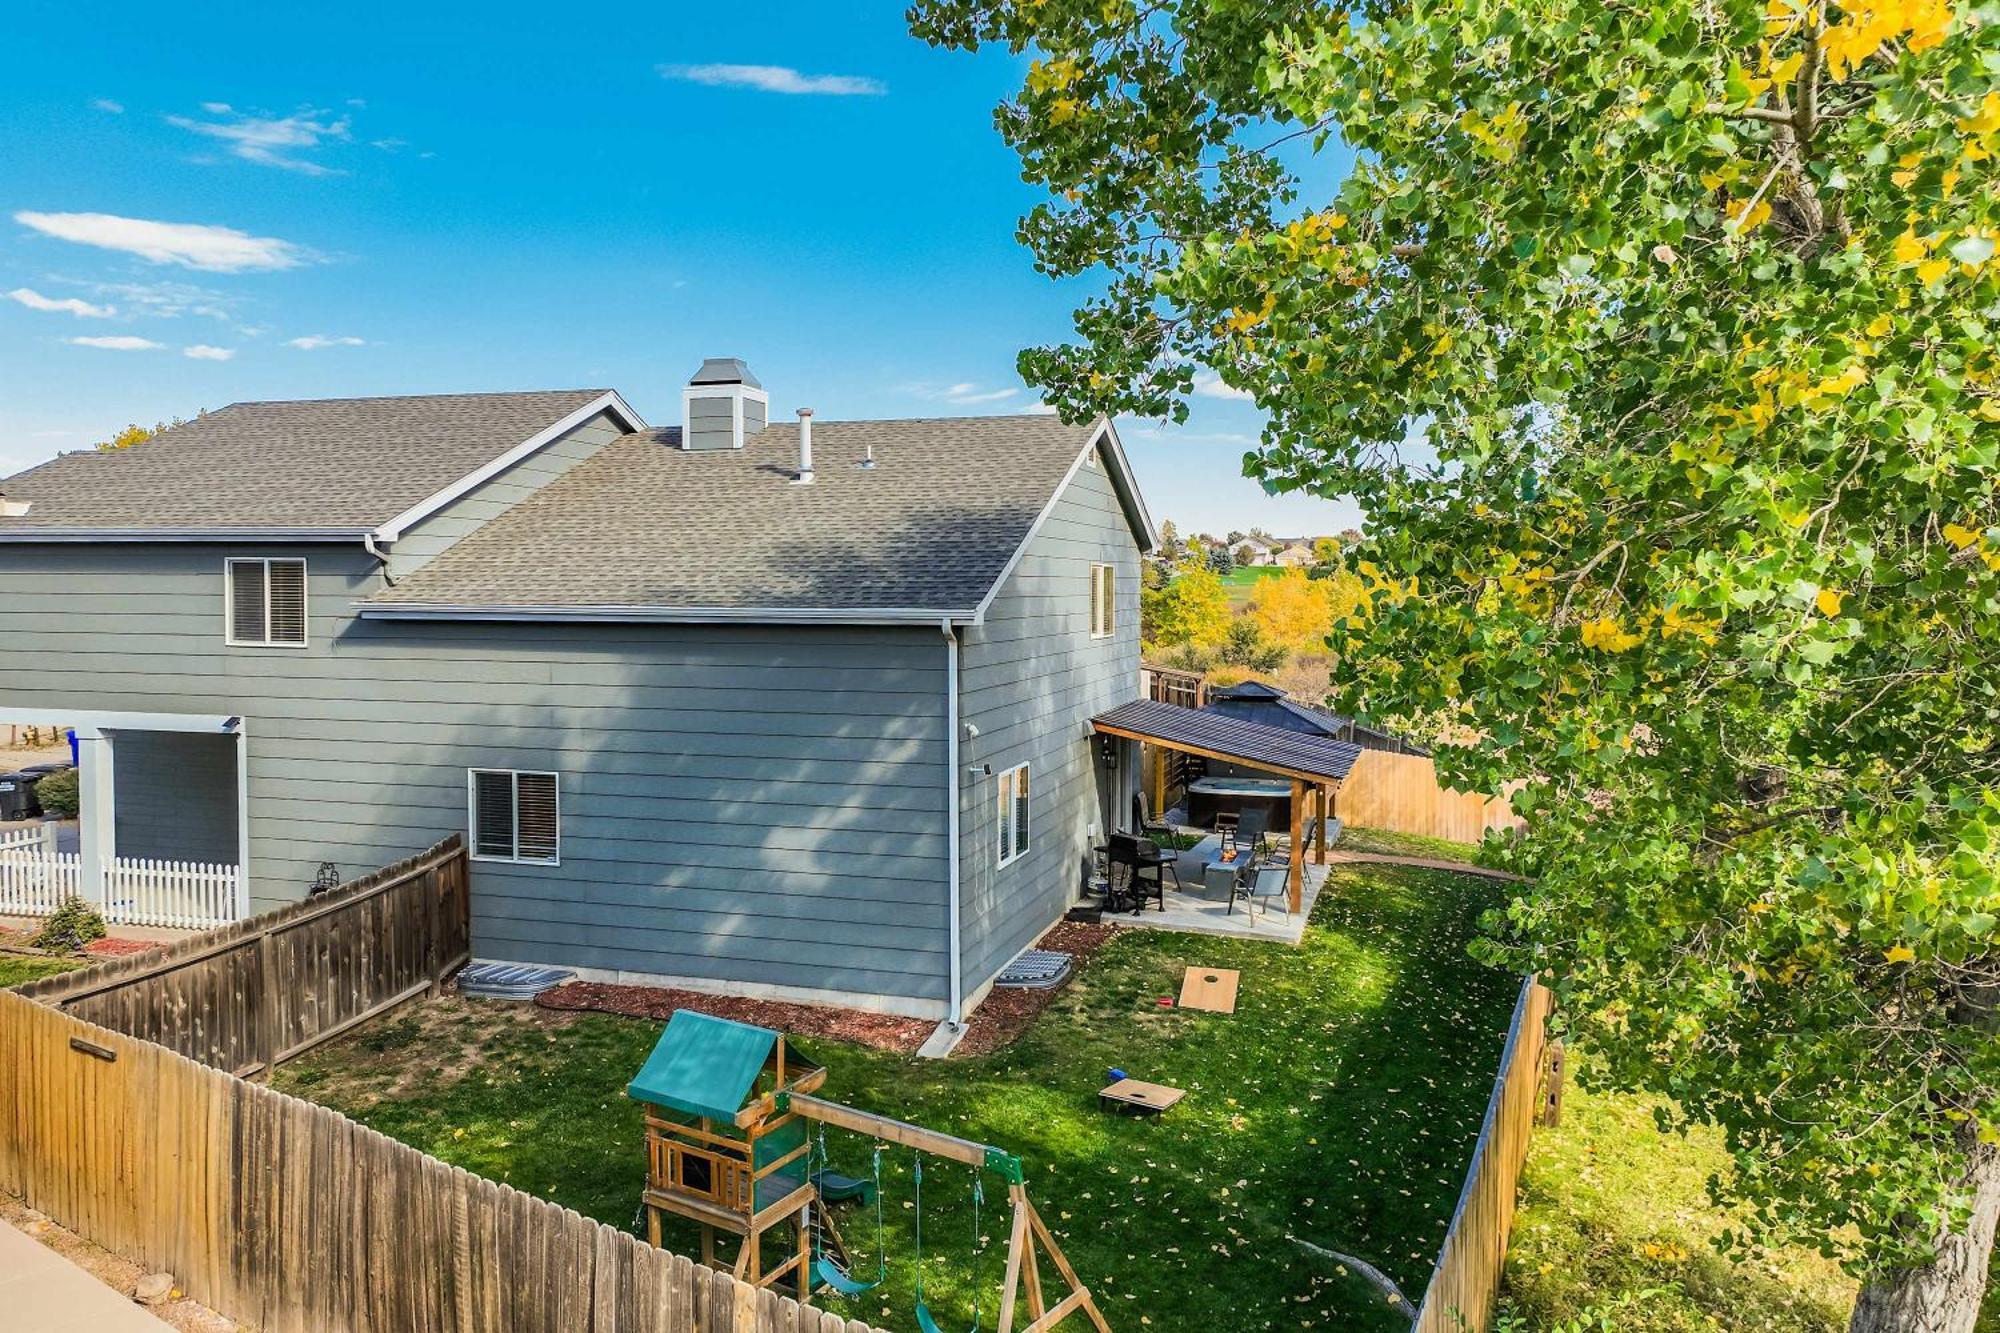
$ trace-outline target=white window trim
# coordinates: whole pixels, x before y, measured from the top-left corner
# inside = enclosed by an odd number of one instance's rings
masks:
[[[562,830],[562,790],[561,775],[555,772],[490,768],[468,768],[467,773],[467,843],[470,859],[474,861],[542,867],[558,867],[561,863]],[[543,776],[552,780],[555,795],[556,855],[550,859],[519,857],[519,806],[518,779],[522,776]],[[513,840],[516,854],[511,856],[484,854],[478,851],[477,777],[482,774],[508,775],[513,781]]]
[[[1101,640],[1115,637],[1117,620],[1116,611],[1117,578],[1115,565],[1098,561],[1090,566],[1091,591],[1090,600],[1090,639]],[[1108,623],[1108,627],[1100,629],[1098,594],[1103,571],[1109,571],[1109,588],[1105,590],[1104,619]]]
[[[1010,851],[999,858],[997,868],[1006,868],[1025,856],[1032,847],[1032,813],[1033,785],[1030,762],[1023,762],[1000,772],[997,792],[996,811],[1002,801],[1005,806],[1004,816],[1009,834]],[[1018,827],[1015,818],[1016,776],[1025,773],[1029,775],[1029,839],[1017,846],[1013,845],[1014,832]]]
[[[225,644],[232,647],[302,650],[310,646],[310,566],[304,557],[232,557],[225,560],[224,597],[224,614]],[[269,566],[275,561],[300,564],[302,585],[302,619],[303,637],[299,642],[275,642],[270,638],[271,608]],[[265,610],[265,640],[239,640],[234,634],[234,568],[239,565],[261,565],[264,570]]]

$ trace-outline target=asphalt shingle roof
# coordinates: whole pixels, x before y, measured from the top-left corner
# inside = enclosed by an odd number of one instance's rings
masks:
[[[32,502],[24,516],[0,518],[0,531],[72,529],[367,529],[380,525],[606,393],[601,388],[559,391],[238,403],[207,414],[128,450],[69,454],[0,482],[9,500]]]
[[[1213,753],[1251,767],[1261,767],[1314,780],[1336,782],[1346,777],[1363,750],[1354,744],[1152,700],[1136,700],[1094,717],[1093,725],[1100,729],[1134,734],[1172,746],[1179,745]]]
[[[681,451],[678,429],[656,429],[625,435],[369,602],[369,606],[466,606],[576,610],[638,608],[666,610],[970,611],[994,584],[1095,433],[1094,426],[1069,426],[1050,415],[814,423],[815,482],[796,485],[798,425],[776,424],[750,437],[742,450]],[[860,466],[872,446],[874,467]]]

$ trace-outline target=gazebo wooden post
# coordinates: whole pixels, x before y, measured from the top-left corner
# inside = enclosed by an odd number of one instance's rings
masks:
[[[1302,909],[1303,879],[1303,868],[1307,850],[1304,837],[1304,811],[1308,786],[1302,779],[1294,778],[1292,786],[1292,798],[1290,812],[1290,858],[1288,885],[1290,911],[1295,914]]]
[[[1316,790],[1315,812],[1318,820],[1316,838],[1316,864],[1326,865],[1327,834],[1327,823],[1330,816],[1329,788],[1321,784]]]
[[[1166,818],[1167,765],[1169,752],[1161,745],[1155,744],[1150,747],[1153,752],[1153,802],[1149,814],[1154,821],[1164,823]],[[1146,748],[1143,743],[1135,741],[1142,751]]]

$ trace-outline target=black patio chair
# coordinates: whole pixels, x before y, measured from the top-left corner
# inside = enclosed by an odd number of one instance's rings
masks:
[[[1154,839],[1176,836],[1178,830],[1164,819],[1164,812],[1157,818],[1153,816],[1145,793],[1141,791],[1133,794],[1134,822],[1141,836]]]

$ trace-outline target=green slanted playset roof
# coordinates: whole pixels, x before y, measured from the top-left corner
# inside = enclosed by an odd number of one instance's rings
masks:
[[[732,1120],[746,1103],[781,1036],[773,1030],[686,1010],[677,1010],[641,1070],[627,1087],[629,1097],[687,1114],[727,1121]]]

